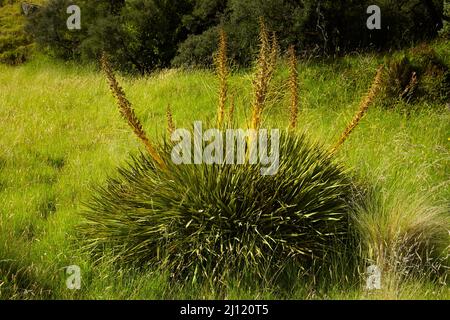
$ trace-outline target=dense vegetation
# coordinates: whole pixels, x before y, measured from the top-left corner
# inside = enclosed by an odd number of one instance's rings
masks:
[[[349,298],[448,298],[450,207],[450,96],[450,51],[448,39],[448,6],[439,1],[379,1],[386,29],[370,31],[365,28],[365,1],[215,0],[122,0],[76,1],[82,9],[82,29],[66,29],[68,0],[41,1],[43,6],[27,19],[19,14],[18,1],[4,0],[0,2],[0,57],[9,65],[0,65],[0,299],[123,298],[129,299],[232,298],[312,299]],[[278,128],[282,130],[279,173],[274,176],[261,176],[258,165],[175,165],[171,160],[172,143],[167,136],[177,128],[190,128],[196,120],[222,128]],[[65,271],[70,264],[82,268],[81,290],[68,290]],[[367,268],[375,265],[382,271],[382,287],[378,290],[366,290]],[[142,152],[123,120],[144,144]],[[170,67],[203,65],[206,69]],[[94,63],[101,57],[102,74]],[[115,68],[126,72],[116,76],[109,60]],[[34,50],[33,38],[44,53]],[[380,53],[378,50],[407,47]],[[123,119],[118,118],[115,102]],[[235,68],[233,64],[254,68]]]
[[[93,196],[89,186],[102,184],[116,167],[126,161],[129,153],[135,154],[138,145],[114,109],[104,76],[85,66],[57,63],[44,57],[39,57],[26,65],[14,68],[0,66],[0,117],[4,120],[0,137],[0,245],[0,297],[5,298],[231,298],[389,298],[449,298],[445,275],[428,277],[443,261],[429,259],[416,244],[426,243],[435,248],[448,247],[448,201],[450,194],[448,181],[450,114],[442,103],[416,101],[408,112],[383,109],[379,99],[340,151],[337,157],[346,167],[355,169],[363,182],[374,187],[374,196],[357,207],[358,219],[355,226],[363,236],[360,249],[365,258],[355,271],[346,264],[336,263],[329,269],[320,269],[311,276],[292,273],[287,290],[256,281],[244,282],[230,279],[222,289],[188,282],[172,282],[169,274],[115,266],[108,255],[95,263],[88,254],[79,250],[77,228],[84,203]],[[354,113],[360,96],[367,90],[376,68],[387,57],[380,55],[356,55],[338,59],[331,63],[301,62],[299,68],[301,83],[298,129],[327,146],[332,146]],[[174,120],[178,127],[189,127],[194,120],[216,118],[215,76],[207,71],[186,72],[172,70],[141,79],[120,78],[144,126],[151,137],[156,137],[166,130],[166,105],[171,102]],[[249,73],[241,72],[230,79],[231,90],[235,91],[236,117],[242,125],[248,110],[250,80]],[[367,265],[375,262],[388,267],[383,275],[383,289],[376,292],[366,292],[364,271]],[[266,111],[266,125],[285,127],[289,117],[286,111],[288,104],[287,97],[282,96]],[[83,278],[81,292],[66,289],[64,267],[74,264],[81,266]],[[450,62],[448,43],[432,44],[438,56],[446,63]],[[282,64],[274,79],[276,84],[278,76],[286,77],[288,69]],[[332,282],[324,281],[331,273],[334,277]],[[405,101],[397,101],[398,106],[403,106]]]
[[[263,17],[270,29],[276,31],[282,50],[286,50],[291,43],[308,55],[341,54],[358,49],[381,49],[397,47],[436,36],[443,25],[443,0],[411,0],[405,1],[381,0],[377,2],[382,11],[382,30],[369,30],[365,27],[368,16],[366,9],[373,1],[347,0],[343,1],[241,0],[186,0],[182,1],[168,0],[90,1],[84,0],[76,1],[82,12],[82,30],[67,30],[65,22],[68,16],[65,10],[73,1],[67,0],[51,0],[30,21],[29,30],[40,45],[56,56],[66,59],[89,60],[98,58],[101,51],[109,53],[116,67],[129,71],[143,73],[173,65],[208,65],[217,44],[217,31],[220,25],[229,34],[230,54],[235,62],[242,65],[248,65],[257,48],[258,18]]]

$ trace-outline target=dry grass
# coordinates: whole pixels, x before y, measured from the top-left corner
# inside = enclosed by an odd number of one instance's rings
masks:
[[[399,186],[395,186],[394,190],[375,190],[371,193],[369,202],[365,207],[358,210],[356,217],[357,228],[361,235],[361,244],[366,255],[367,260],[376,265],[381,269],[383,277],[383,290],[387,292],[399,292],[404,282],[414,279],[428,280],[431,275],[440,275],[440,282],[445,283],[446,279],[445,272],[448,256],[448,235],[450,223],[448,216],[448,207],[444,205],[431,205],[426,197],[413,194],[402,193],[397,190]]]

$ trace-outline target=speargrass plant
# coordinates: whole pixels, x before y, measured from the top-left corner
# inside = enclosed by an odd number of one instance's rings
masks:
[[[334,257],[344,255],[352,243],[351,220],[350,215],[355,189],[351,178],[320,144],[309,142],[305,134],[294,134],[288,130],[280,137],[280,161],[277,173],[271,176],[260,175],[261,164],[225,164],[177,165],[171,159],[173,143],[167,140],[157,146],[150,143],[131,105],[117,81],[107,59],[103,56],[102,65],[110,84],[111,90],[118,102],[120,112],[149,152],[133,157],[128,166],[119,168],[117,176],[110,178],[105,186],[97,189],[84,214],[85,220],[79,230],[85,241],[85,247],[97,258],[113,257],[113,261],[141,268],[158,266],[178,279],[189,279],[194,282],[201,278],[211,283],[223,283],[226,277],[237,278],[244,269],[246,278],[274,279],[288,268],[287,274],[296,270],[315,270],[319,265],[327,266]],[[260,128],[262,113],[271,78],[276,67],[279,51],[275,34],[269,39],[268,31],[261,19],[261,44],[254,84],[255,97],[251,122],[253,130]],[[223,127],[227,91],[226,36],[222,31],[216,61],[220,83],[218,117],[218,127]],[[170,108],[167,108],[168,132],[175,130]],[[228,127],[233,125],[234,103],[232,99]],[[250,141],[246,139],[246,154],[248,154]]]
[[[112,252],[115,261],[141,267],[158,266],[180,279],[195,281],[201,278],[216,283],[245,269],[253,276],[261,278],[280,273],[288,263],[305,269],[315,264],[326,264],[329,256],[338,254],[346,249],[351,226],[349,215],[354,190],[351,180],[341,166],[334,162],[320,145],[310,143],[304,135],[293,135],[286,133],[281,135],[280,148],[280,168],[275,176],[261,176],[258,165],[174,165],[171,160],[171,143],[166,143],[159,154],[167,167],[164,171],[150,155],[143,154],[133,157],[127,168],[120,168],[116,177],[109,179],[105,187],[99,188],[84,215],[86,219],[79,230],[86,240],[86,247],[95,255],[101,258],[105,251]]]

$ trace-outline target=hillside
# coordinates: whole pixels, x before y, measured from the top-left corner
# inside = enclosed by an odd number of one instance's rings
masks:
[[[450,298],[448,289],[442,277],[435,281],[420,277],[392,278],[382,290],[374,293],[364,290],[364,280],[354,286],[338,281],[334,287],[314,287],[308,279],[302,280],[288,292],[278,291],[270,287],[253,288],[230,282],[224,291],[214,291],[207,285],[200,287],[186,283],[173,285],[168,276],[158,272],[140,272],[116,267],[106,259],[98,264],[78,248],[75,236],[83,205],[91,195],[91,187],[99,185],[141,147],[119,115],[104,76],[95,67],[59,62],[40,56],[19,67],[0,66],[0,254],[0,299],[82,298],[87,299],[240,298],[339,299],[369,299]],[[420,102],[413,105],[401,103],[395,108],[385,109],[378,103],[372,107],[338,155],[338,159],[362,181],[380,190],[379,202],[368,215],[361,215],[367,228],[368,243],[376,247],[379,241],[392,244],[399,240],[397,232],[413,232],[414,227],[436,212],[448,214],[448,201],[450,193],[450,111],[443,103]],[[336,141],[357,110],[360,101],[370,85],[378,65],[387,59],[384,55],[363,54],[344,57],[330,62],[301,62],[299,67],[300,89],[299,131],[329,147]],[[195,120],[215,121],[217,77],[210,71],[187,71],[172,69],[141,78],[118,77],[145,128],[155,139],[166,133],[166,107],[170,102],[176,127],[190,127]],[[275,92],[265,113],[265,126],[285,128],[288,122],[288,97],[282,93],[288,70],[283,61],[275,75]],[[251,97],[251,71],[240,70],[231,77],[230,88],[235,97],[236,118],[242,127],[246,125]],[[83,289],[79,291],[66,290],[64,267],[78,264],[83,272]],[[0,34],[2,41],[16,33],[12,22],[15,16],[5,17],[5,11],[17,15],[16,7],[6,5],[0,9],[0,22],[7,26]],[[434,42],[433,46],[442,60],[450,65],[450,48],[448,42]],[[27,48],[26,36],[17,38],[19,48]]]

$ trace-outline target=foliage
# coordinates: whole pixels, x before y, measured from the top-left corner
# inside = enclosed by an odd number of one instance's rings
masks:
[[[431,101],[442,103],[448,102],[450,98],[450,68],[441,60],[433,49],[429,45],[423,44],[410,50],[399,58],[395,58],[389,61],[383,77],[382,104],[386,106],[393,106],[397,100],[401,100],[407,102],[417,102],[418,100]]]
[[[447,18],[444,22],[443,28],[441,29],[439,33],[442,38],[449,40],[450,38],[450,1],[446,0],[444,2],[444,14]]]
[[[280,170],[275,176],[262,176],[258,165],[175,165],[171,160],[171,146],[167,143],[160,152],[168,167],[164,171],[147,154],[134,157],[128,168],[120,168],[118,177],[108,180],[107,186],[98,190],[85,215],[86,221],[79,230],[94,253],[102,256],[107,248],[113,251],[116,260],[137,266],[158,265],[179,277],[188,278],[192,280],[202,276],[211,281],[219,280],[228,273],[234,275],[244,268],[260,278],[281,271],[289,261],[295,261],[299,266],[308,267],[315,259],[326,263],[328,253],[344,251],[348,240],[350,228],[348,214],[353,191],[351,180],[320,146],[310,144],[303,135],[298,136],[282,135],[280,150]]]
[[[388,0],[378,1],[382,15],[382,30],[367,30],[366,21],[369,16],[365,11],[374,2],[366,0],[322,1],[303,0],[299,1],[287,0],[229,0],[225,11],[217,10],[216,15],[220,17],[220,23],[229,35],[231,56],[241,65],[250,65],[252,57],[256,50],[256,44],[255,40],[258,32],[258,17],[263,17],[269,28],[277,33],[282,51],[286,51],[289,45],[293,44],[304,52],[315,55],[332,54],[348,52],[357,49],[380,49],[398,47],[416,41],[436,36],[437,32],[435,15],[442,12],[442,1],[426,1],[412,0],[400,1]],[[211,42],[211,34],[217,30],[213,25],[202,33],[198,32],[191,36],[183,43],[179,47],[178,55],[174,61],[176,65],[191,64],[194,59],[194,64],[202,64],[208,61],[207,57],[211,55],[214,49]],[[195,51],[195,55],[190,54]]]
[[[55,56],[65,59],[81,59],[89,61],[98,59],[103,51],[107,53],[118,68],[132,72],[147,73],[156,68],[167,67],[175,53],[178,42],[186,37],[184,29],[180,27],[183,14],[190,8],[189,2],[170,0],[156,1],[137,0],[113,2],[109,0],[93,1],[82,0],[77,2],[82,12],[82,30],[67,30],[66,25],[66,8],[74,2],[70,0],[57,1],[52,0],[31,19],[28,29],[35,37],[37,42]]]
[[[0,63],[3,63],[11,65],[17,65],[23,63],[29,59],[33,48],[31,37],[27,33],[22,30],[25,23],[25,18],[20,14],[19,5],[15,3],[13,4],[4,4],[4,6],[0,7]]]

